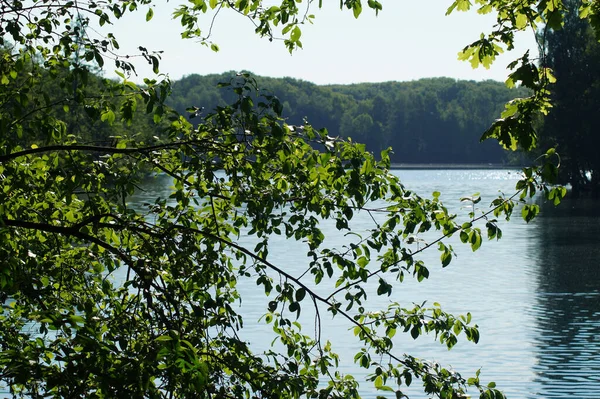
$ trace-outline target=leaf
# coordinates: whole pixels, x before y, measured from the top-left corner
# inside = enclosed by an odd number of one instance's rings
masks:
[[[303,300],[306,294],[306,290],[303,288],[299,288],[296,292],[296,301],[299,302]]]
[[[152,7],[150,7],[147,12],[146,15],[146,20],[147,22],[151,20],[153,18],[154,12]]]
[[[452,254],[450,251],[446,250],[444,250],[441,255],[442,268],[448,266],[451,262],[452,258]]]
[[[558,9],[554,9],[554,10],[548,12],[546,18],[546,23],[548,27],[554,30],[561,30],[563,26],[564,21],[563,20],[563,16],[562,12]]]
[[[517,29],[522,30],[526,28],[528,24],[528,19],[526,14],[522,13],[517,13],[516,19],[515,26]]]
[[[290,36],[290,40],[293,42],[298,42],[301,36],[301,30],[296,24],[292,30]]]
[[[93,57],[98,65],[99,68],[102,68],[104,64],[104,61],[102,56],[99,51],[94,51],[93,53]]]
[[[290,311],[291,312],[297,312],[299,316],[300,310],[300,306],[298,302],[291,302],[288,307],[288,308]]]
[[[364,256],[362,256],[358,258],[357,263],[361,268],[363,268],[367,266],[369,262],[369,260]]]
[[[383,9],[382,5],[379,1],[375,0],[368,0],[368,6],[376,11],[376,16],[379,14],[377,13]]]
[[[115,119],[115,115],[113,111],[109,109],[107,110],[105,110],[101,115],[101,121],[106,122],[110,125],[112,125],[113,124]]]
[[[68,316],[69,321],[73,324],[82,323],[85,321],[83,317],[76,315],[72,315]]]
[[[354,17],[357,19],[360,15],[362,12],[362,6],[360,0],[355,0],[352,4],[352,8]]]
[[[381,375],[380,375],[378,376],[377,376],[374,382],[374,386],[376,389],[380,389],[383,385],[383,379]]]
[[[471,245],[471,248],[473,252],[477,250],[481,245],[482,241],[480,232],[477,230],[472,230],[469,236],[469,241]]]
[[[412,382],[412,374],[409,373],[411,372],[406,371],[403,375],[405,380],[405,384],[408,386],[410,386]]]
[[[453,2],[453,3],[447,10],[445,15],[447,16],[449,15],[456,9],[459,11],[468,11],[470,8],[471,4],[469,0],[457,0]]]
[[[410,332],[411,336],[413,339],[417,339],[418,338],[420,334],[420,330],[418,326],[413,326]]]
[[[275,312],[278,306],[278,302],[274,301],[270,301],[268,304],[268,308],[269,312]]]

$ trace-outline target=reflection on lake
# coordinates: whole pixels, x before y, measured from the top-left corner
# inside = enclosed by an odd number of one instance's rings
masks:
[[[536,302],[537,306],[535,310],[537,335],[535,341],[537,363],[535,367],[537,391],[538,397],[561,398],[600,398],[600,247],[598,243],[600,235],[600,213],[597,204],[591,200],[566,200],[561,208],[544,207],[544,217],[539,220],[540,227],[538,237]]]
[[[460,255],[454,271],[468,281],[454,280],[452,275],[435,283],[446,303],[456,302],[456,296],[444,295],[449,285],[458,284],[469,293],[467,301],[461,301],[461,311],[472,310],[480,325],[483,338],[479,345],[458,346],[448,358],[458,371],[481,366],[483,376],[496,381],[510,398],[591,398],[600,398],[600,208],[597,202],[588,199],[567,200],[559,208],[543,202],[541,216],[529,225],[515,217],[504,229],[504,237],[499,243],[489,243],[480,253]],[[501,172],[441,171],[398,171],[409,186],[411,180],[420,181],[425,190],[426,183],[435,182],[443,193],[470,194],[467,189],[489,193],[496,187],[509,194],[511,186],[502,184]],[[457,185],[462,179],[465,193],[458,193]],[[479,175],[487,175],[492,178],[476,183]],[[440,181],[446,179],[447,185]]]

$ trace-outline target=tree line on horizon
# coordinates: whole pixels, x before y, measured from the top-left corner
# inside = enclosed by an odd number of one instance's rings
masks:
[[[307,123],[318,129],[326,128],[331,137],[351,138],[353,142],[365,144],[367,150],[378,156],[381,151],[391,147],[393,151],[390,156],[393,163],[480,164],[500,164],[513,163],[521,159],[492,141],[479,142],[481,135],[500,114],[504,104],[511,99],[528,95],[525,89],[508,89],[503,83],[495,81],[463,81],[450,78],[429,78],[407,82],[361,83],[346,85],[320,85],[289,77],[277,78],[254,76],[260,89],[278,97],[283,108],[282,113],[288,124],[299,125]],[[75,104],[55,107],[54,116],[67,122],[68,128],[67,134],[83,137],[90,143],[109,145],[118,138],[125,137],[151,143],[154,137],[163,137],[168,126],[164,121],[158,124],[153,123],[154,116],[145,114],[142,97],[131,98],[122,103],[113,98],[109,100],[111,80],[92,74],[86,77],[85,93],[78,94],[98,98],[96,106],[81,107]],[[196,119],[190,118],[191,122],[198,123],[218,107],[223,107],[234,102],[236,93],[221,86],[236,79],[238,73],[231,71],[219,74],[187,76],[172,82],[172,91],[164,103],[183,115],[198,114]],[[58,105],[74,93],[73,88],[82,83],[75,80],[70,84],[57,87],[49,78],[39,89],[39,98]],[[31,143],[43,141],[47,134],[44,129],[38,129],[39,136],[28,137]],[[124,111],[132,115],[132,122],[119,124],[119,113]],[[190,106],[200,112],[190,113]]]
[[[348,138],[366,145],[367,150],[377,155],[382,150],[392,146],[391,160],[395,163],[462,163],[467,164],[490,163],[498,164],[514,162],[518,157],[506,151],[495,142],[489,141],[480,142],[481,135],[500,114],[504,104],[511,99],[528,95],[526,89],[508,89],[503,83],[491,80],[479,82],[458,80],[450,78],[429,78],[407,82],[361,83],[346,85],[320,85],[289,77],[279,78],[255,77],[261,88],[279,97],[283,106],[283,115],[289,124],[300,125],[307,122],[316,128],[326,128],[330,136]],[[216,107],[231,103],[233,93],[219,88],[219,84],[235,78],[236,73],[232,71],[219,74],[203,75],[190,75],[173,82],[173,89],[168,103],[182,114],[192,105],[203,112],[199,116],[210,114]]]

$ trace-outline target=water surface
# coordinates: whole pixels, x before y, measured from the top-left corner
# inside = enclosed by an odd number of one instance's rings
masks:
[[[454,237],[451,241],[459,255],[448,268],[442,269],[436,248],[422,255],[431,272],[430,278],[420,283],[410,278],[397,285],[391,298],[370,295],[366,306],[370,309],[385,308],[393,300],[407,307],[424,301],[441,303],[444,309],[456,313],[471,312],[482,334],[478,345],[462,340],[450,351],[430,337],[422,337],[416,340],[399,333],[395,336],[398,354],[405,353],[451,366],[467,378],[480,368],[482,381],[494,380],[509,398],[522,399],[599,399],[600,394],[600,209],[597,202],[586,200],[566,200],[558,209],[542,203],[542,214],[528,225],[516,215],[509,223],[502,223],[503,237],[500,241],[485,242],[481,249],[474,253]],[[469,209],[458,198],[480,192],[483,198],[475,212],[481,212],[500,191],[510,195],[518,178],[518,172],[507,170],[395,170],[405,186],[423,196],[430,196],[433,191],[441,191],[444,203],[466,219]],[[245,322],[241,336],[257,350],[269,348],[273,337],[269,327],[258,321],[265,312],[268,299],[253,281],[247,280],[239,284],[243,300],[241,307]],[[355,366],[352,359],[359,347],[346,321],[325,316],[322,329],[324,338],[332,341],[335,350],[342,355],[341,371],[355,376],[360,381],[365,379],[364,370]],[[279,236],[271,239],[270,260],[293,275],[299,276],[307,267],[306,249],[301,243],[289,242]],[[131,205],[141,207],[146,202],[152,203],[158,197],[169,197],[171,181],[167,176],[144,181],[144,190],[130,199]],[[323,223],[328,245],[340,247],[348,243],[348,238],[336,230],[333,224]],[[314,330],[314,312],[308,307],[303,310],[304,333],[311,334]],[[358,232],[374,225],[368,214],[358,214],[354,225]],[[377,393],[369,383],[363,382],[360,388],[364,398],[375,398]],[[414,398],[425,398],[416,380],[407,392]],[[244,235],[238,242],[252,249],[255,240]],[[324,295],[331,290],[332,282],[326,282],[316,289]],[[470,392],[475,399],[477,392]]]
[[[475,253],[455,240],[451,240],[459,255],[447,269],[441,269],[438,252],[434,250],[423,256],[431,271],[431,277],[420,284],[409,278],[395,290],[392,298],[369,296],[368,308],[375,309],[385,307],[393,300],[407,306],[424,301],[441,303],[444,309],[458,313],[470,311],[480,328],[481,338],[478,345],[463,340],[450,351],[429,337],[417,339],[396,335],[399,351],[448,365],[468,377],[481,367],[483,381],[494,380],[509,398],[600,399],[600,254],[600,214],[595,203],[583,201],[566,201],[558,209],[542,203],[542,215],[530,224],[523,222],[517,213],[510,222],[501,224],[504,235],[500,241],[485,242],[481,249]],[[407,187],[425,196],[439,190],[446,205],[465,216],[470,209],[464,207],[458,198],[480,192],[484,200],[477,206],[483,210],[499,192],[512,194],[519,172],[503,170],[397,170],[398,174]],[[360,379],[365,377],[363,370],[353,364],[352,357],[359,347],[344,320],[325,320],[324,336],[331,339],[338,352],[344,354],[341,370]],[[258,323],[253,324],[264,312],[264,300],[249,283],[246,288],[242,285],[247,328],[243,336],[258,348],[267,347],[270,341],[269,330]],[[305,269],[306,263],[302,246],[274,238],[270,260],[297,275]],[[333,244],[344,245],[344,236],[325,224],[325,234]],[[374,398],[378,393],[365,382],[361,391],[365,398]],[[408,390],[413,398],[425,397],[416,384]],[[368,228],[372,224],[367,215],[360,215],[358,222]],[[310,333],[312,327],[310,314],[304,320]]]

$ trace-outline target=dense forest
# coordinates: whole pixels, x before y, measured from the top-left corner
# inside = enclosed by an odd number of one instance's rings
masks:
[[[425,79],[409,82],[365,83],[321,86],[297,79],[256,77],[258,87],[280,99],[283,106],[283,116],[290,125],[309,123],[316,128],[326,128],[330,136],[348,138],[366,145],[367,150],[377,155],[384,149],[393,147],[391,158],[393,163],[483,164],[505,164],[515,160],[515,155],[505,151],[494,141],[480,142],[481,134],[500,113],[504,104],[512,98],[528,95],[523,89],[508,89],[503,83],[492,81],[479,82],[440,78]],[[112,96],[109,80],[92,74],[88,76],[84,92],[75,78],[70,84],[54,87],[51,82],[40,86],[38,96],[41,102],[52,105],[55,117],[68,122],[68,134],[84,138],[88,142],[109,144],[116,139],[125,139],[148,143],[153,142],[153,137],[163,137],[168,126],[164,120],[158,125],[154,124],[152,115],[146,115],[141,96]],[[213,112],[216,107],[231,104],[236,101],[236,94],[226,84],[240,77],[234,71],[205,76],[192,75],[173,82],[171,94],[166,103],[181,114],[190,116],[189,109],[195,107],[200,111],[192,123]],[[80,106],[66,101],[72,95],[96,98],[92,105]],[[32,142],[44,142],[50,133],[41,128],[36,130],[38,137],[29,137]],[[123,112],[134,115],[133,123],[120,123],[117,117]]]
[[[130,91],[121,90],[115,91],[114,87],[115,81],[101,77],[98,71],[87,72],[84,68],[71,70],[63,65],[52,66],[40,65],[34,62],[22,62],[20,66],[23,75],[12,81],[2,75],[2,88],[6,93],[15,92],[19,95],[9,96],[2,108],[15,107],[11,114],[23,126],[15,132],[7,133],[8,127],[6,120],[0,123],[0,133],[10,136],[16,134],[12,139],[19,140],[24,139],[27,145],[46,145],[59,138],[69,143],[77,138],[88,144],[111,146],[118,140],[127,140],[148,143],[153,141],[155,136],[163,136],[168,126],[167,122],[146,112],[140,89],[131,83]],[[43,122],[34,117],[40,108],[45,110],[53,123]],[[11,56],[9,50],[0,48],[0,62],[7,62]],[[35,83],[35,88],[27,92],[19,89],[30,81]],[[159,107],[157,114],[167,113],[166,107]],[[21,137],[24,131],[28,131],[25,137]],[[83,99],[87,100],[85,104],[79,103]],[[52,125],[57,121],[62,121],[56,126]],[[165,90],[165,97],[169,90]]]
[[[510,90],[502,83],[494,81],[459,81],[449,78],[436,78],[407,82],[363,83],[348,85],[330,85],[322,86],[291,78],[275,78],[257,77],[259,86],[279,97],[284,105],[284,114],[288,123],[296,125],[307,122],[317,128],[326,127],[331,136],[351,137],[354,141],[366,144],[368,150],[378,154],[381,150],[391,146],[394,151],[392,163],[506,163],[508,154],[497,143],[492,141],[480,143],[479,139],[482,133],[500,113],[504,104],[513,98],[528,94],[522,89]],[[222,74],[205,76],[191,75],[174,82],[170,105],[183,114],[190,106],[204,108],[204,113],[210,113],[213,108],[233,102],[234,95],[231,91],[218,87],[219,83],[228,82],[236,76],[235,72],[227,72]]]

